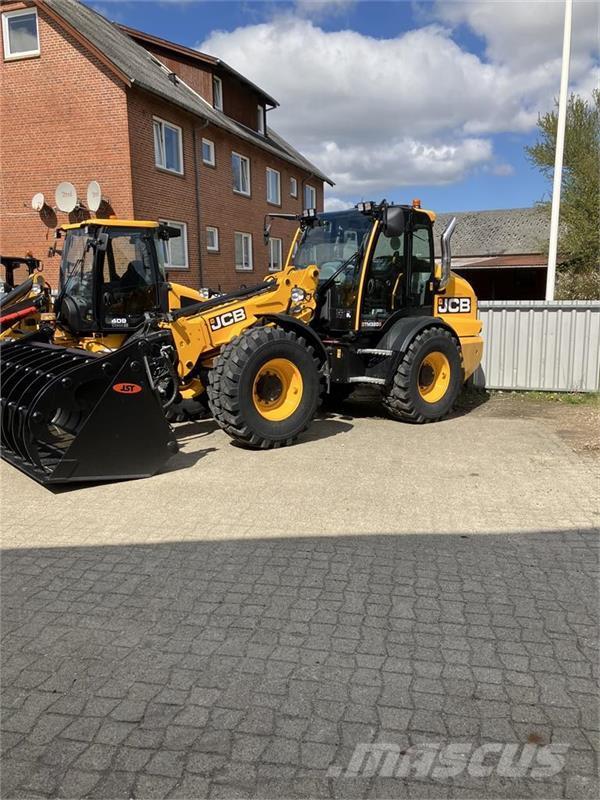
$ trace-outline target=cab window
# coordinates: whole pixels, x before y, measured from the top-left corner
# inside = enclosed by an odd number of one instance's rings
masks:
[[[433,245],[430,225],[417,223],[413,227],[411,237],[412,244],[411,251],[410,276],[407,301],[409,306],[414,307],[426,306],[432,303],[431,285],[433,264]]]
[[[102,299],[104,324],[110,327],[134,327],[143,321],[144,312],[154,309],[157,304],[157,287],[151,248],[145,235],[138,234],[119,233],[110,236],[104,260]]]
[[[371,263],[368,269],[363,296],[362,315],[363,323],[374,325],[382,324],[391,314],[403,305],[404,299],[406,276],[405,235],[387,237],[382,230],[379,235]]]

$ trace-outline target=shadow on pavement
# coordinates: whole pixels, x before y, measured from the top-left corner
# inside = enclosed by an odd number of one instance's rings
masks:
[[[599,725],[593,674],[597,666],[598,540],[594,532],[543,532],[515,535],[387,535],[185,541],[180,543],[6,550],[2,558],[2,797],[341,797],[463,797],[596,796],[593,743]],[[356,747],[377,742],[403,753],[420,746],[436,749],[457,742],[478,748],[487,741],[520,748],[526,743],[567,745],[565,765],[546,784],[526,773],[508,778],[496,772],[498,750],[489,752],[485,769],[468,775],[464,767],[434,775],[422,759],[402,777],[347,772]]]

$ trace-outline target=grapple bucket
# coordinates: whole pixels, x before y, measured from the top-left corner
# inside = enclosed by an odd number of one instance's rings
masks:
[[[0,344],[1,441],[3,458],[42,484],[139,478],[153,475],[178,447],[146,368],[145,357],[149,344],[145,339],[133,339],[111,354],[99,356],[38,341],[29,338],[15,342]]]

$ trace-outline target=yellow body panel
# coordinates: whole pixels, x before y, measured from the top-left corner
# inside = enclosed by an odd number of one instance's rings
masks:
[[[173,310],[181,308],[182,304],[182,299],[185,298],[194,302],[200,302],[206,298],[198,291],[189,287],[180,284],[169,282],[169,309]]]
[[[155,221],[145,221],[111,218],[91,218],[80,222],[67,224],[60,226],[62,230],[70,230],[82,228],[90,225],[122,227],[145,228],[159,228],[159,223]]]
[[[462,353],[465,381],[473,374],[480,364],[483,352],[483,340],[481,336],[482,322],[478,319],[477,304],[477,298],[470,284],[463,278],[451,272],[449,283],[444,291],[435,295],[433,313],[451,327],[459,338]]]
[[[205,313],[197,312],[193,316],[180,318],[171,322],[166,321],[160,324],[171,330],[179,358],[178,371],[184,383],[200,357],[204,365],[209,366],[221,347],[240,334],[265,314],[290,313],[294,318],[307,323],[311,320],[316,304],[315,295],[318,279],[318,271],[314,266],[299,270],[289,267],[265,279],[276,282],[276,289],[267,293],[226,301],[222,305],[208,309]],[[295,287],[303,289],[306,294],[304,301],[290,309],[290,292]]]

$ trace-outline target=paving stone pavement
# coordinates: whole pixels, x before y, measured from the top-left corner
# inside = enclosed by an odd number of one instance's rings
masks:
[[[250,539],[5,550],[2,557],[2,797],[119,798],[220,798],[554,797],[579,798],[599,796],[596,762],[598,743],[598,541],[596,533],[575,531],[512,535],[388,535]],[[402,748],[429,743],[562,743],[568,745],[564,769],[546,781],[497,775],[406,778],[327,776],[332,765],[346,770],[357,743],[389,742]]]

